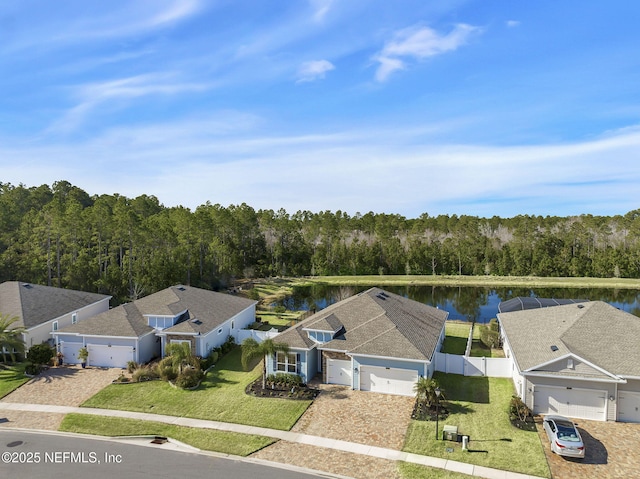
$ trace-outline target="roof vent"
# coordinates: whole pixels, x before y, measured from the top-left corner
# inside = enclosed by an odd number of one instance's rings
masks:
[[[376,295],[376,297],[382,300],[386,300],[386,297],[384,296],[380,293]]]
[[[583,309],[584,307],[584,305],[583,304],[579,304],[576,306],[580,309]]]
[[[191,321],[191,322],[198,325],[202,324],[202,321],[198,319],[194,319],[192,320]]]
[[[176,287],[178,288],[177,289],[181,291],[185,291],[185,287],[181,285]]]
[[[559,350],[558,346],[554,345],[553,345],[550,347],[553,352],[554,350],[554,352]]]

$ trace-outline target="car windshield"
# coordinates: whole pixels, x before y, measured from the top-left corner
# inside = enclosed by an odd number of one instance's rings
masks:
[[[575,428],[571,423],[563,422],[557,422],[557,435],[558,439],[565,441],[575,442],[579,442],[580,439]]]

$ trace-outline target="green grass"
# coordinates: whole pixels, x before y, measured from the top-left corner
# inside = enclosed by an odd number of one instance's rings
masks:
[[[471,325],[470,323],[456,322],[451,322],[447,321],[445,325],[445,338],[441,352],[451,354],[464,355]]]
[[[217,363],[197,390],[189,391],[174,388],[164,381],[156,381],[123,385],[110,385],[84,403],[84,407],[91,407],[134,411],[221,421],[284,430],[289,430],[310,405],[312,401],[304,401],[269,398],[257,398],[245,394],[245,387],[252,381],[261,376],[262,368],[261,362],[250,372],[243,371],[240,365],[241,348],[237,347]]]
[[[30,379],[24,375],[24,370],[26,366],[26,363],[19,363],[14,365],[5,367],[4,365],[0,366],[0,398],[1,398],[12,392]]]
[[[136,436],[155,435],[167,437],[183,442],[199,449],[242,456],[247,456],[275,442],[275,439],[260,436],[206,429],[201,429],[172,425],[149,421],[136,420],[123,418],[114,418],[80,414],[69,414],[64,417],[59,429],[61,431],[80,433],[104,436]]]
[[[360,285],[364,286],[377,285],[381,286],[388,285],[400,285],[468,286],[485,287],[513,287],[546,288],[562,287],[571,288],[602,288],[625,289],[638,289],[640,285],[640,280],[625,278],[589,278],[585,277],[575,278],[566,277],[502,276],[470,276],[448,275],[368,275],[364,276],[322,276],[291,280],[293,286],[315,283],[331,285]]]
[[[470,436],[469,451],[462,451],[459,443],[435,440],[435,421],[411,421],[406,437],[404,451],[506,470],[544,477],[551,477],[537,432],[523,431],[512,426],[508,418],[507,409],[513,392],[513,384],[508,378],[465,377],[459,375],[436,373],[435,377],[439,382],[449,404],[450,415],[439,423],[440,437],[444,425],[456,425],[460,434]],[[447,452],[446,448],[453,448],[453,452]]]
[[[402,478],[407,479],[470,479],[473,477],[465,474],[434,468],[406,462],[400,462],[398,465],[398,469]]]

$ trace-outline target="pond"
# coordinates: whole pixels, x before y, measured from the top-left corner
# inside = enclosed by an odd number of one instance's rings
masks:
[[[449,312],[449,320],[475,321],[485,323],[496,317],[499,303],[518,296],[564,299],[580,299],[605,301],[622,310],[640,317],[640,290],[627,289],[575,288],[488,288],[466,287],[416,286],[382,286],[383,289],[444,310]],[[314,285],[294,288],[294,293],[275,305],[282,305],[291,310],[321,310],[329,305],[374,286],[335,286]]]

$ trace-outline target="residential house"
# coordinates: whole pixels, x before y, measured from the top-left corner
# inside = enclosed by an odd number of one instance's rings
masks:
[[[109,303],[111,296],[21,282],[15,281],[9,281],[0,284],[0,314],[19,318],[13,325],[26,328],[23,338],[27,349],[31,346],[45,342],[53,345],[52,333],[65,327],[80,323],[88,318],[109,310]]]
[[[54,333],[57,346],[63,353],[67,362],[78,363],[77,351],[84,346],[89,351],[88,365],[95,366],[123,368],[130,361],[144,363],[163,355],[167,344],[185,342],[190,344],[193,354],[204,357],[213,349],[223,344],[229,336],[237,337],[237,332],[255,321],[255,301],[233,295],[186,286],[177,285],[129,303],[119,306],[83,322],[61,329]]]
[[[323,383],[347,385],[354,389],[401,395],[414,395],[413,387],[419,377],[430,377],[434,370],[434,354],[439,350],[444,339],[444,328],[447,312],[378,288],[373,288],[332,305],[313,315],[279,335],[275,341],[289,345],[289,354],[278,353],[267,359],[267,373],[296,373],[308,382],[320,373]]]
[[[558,414],[583,419],[640,422],[640,348],[637,341],[640,336],[640,318],[601,301],[592,301],[535,309],[507,312],[498,314],[506,357],[512,359],[512,376],[518,394],[535,414]]]

